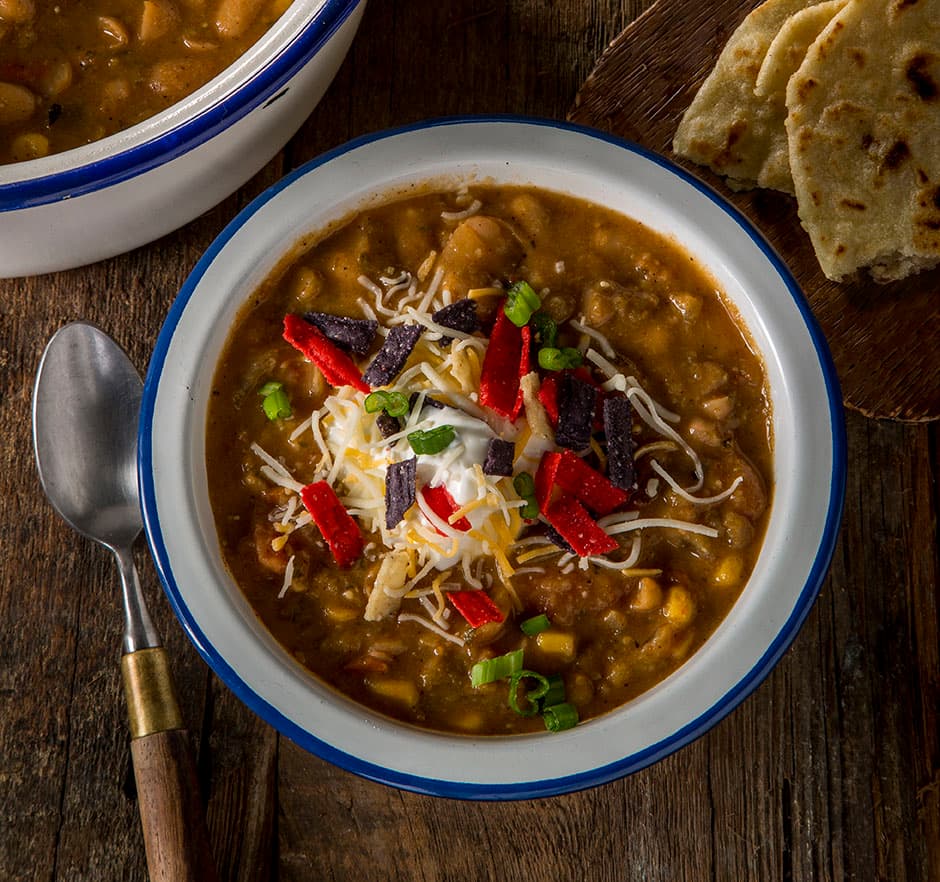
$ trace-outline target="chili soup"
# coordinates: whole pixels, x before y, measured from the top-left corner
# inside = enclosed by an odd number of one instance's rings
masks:
[[[328,234],[300,243],[241,310],[216,370],[207,420],[206,459],[210,496],[224,562],[263,623],[292,656],[327,683],[378,712],[430,729],[471,734],[504,734],[565,728],[620,706],[668,676],[702,645],[735,603],[757,558],[770,507],[773,444],[767,383],[761,358],[710,276],[677,244],[623,215],[572,197],[531,188],[475,186],[457,192],[420,194],[364,211]]]
[[[36,0],[0,0],[0,164],[33,159],[83,145],[127,128],[158,113],[195,91],[231,64],[259,39],[286,9],[291,0],[114,0],[74,4]]]

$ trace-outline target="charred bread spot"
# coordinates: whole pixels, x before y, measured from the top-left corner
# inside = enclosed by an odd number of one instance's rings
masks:
[[[910,59],[905,70],[905,76],[919,98],[925,101],[934,101],[940,94],[940,88],[928,69],[931,59],[928,55],[921,53]]]
[[[879,171],[895,171],[906,160],[910,157],[911,153],[910,149],[906,142],[902,140],[896,140],[885,155],[880,167]]]

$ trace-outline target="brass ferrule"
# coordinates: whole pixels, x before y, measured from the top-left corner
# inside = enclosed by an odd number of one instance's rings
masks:
[[[121,662],[124,687],[128,709],[131,737],[135,739],[158,732],[183,728],[182,718],[171,679],[167,655],[162,647],[138,650],[124,655]]]

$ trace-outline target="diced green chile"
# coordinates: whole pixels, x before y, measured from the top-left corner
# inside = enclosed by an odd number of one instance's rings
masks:
[[[551,623],[547,615],[542,614],[523,620],[520,624],[520,630],[527,636],[534,636],[551,627]]]
[[[550,684],[547,678],[541,674],[528,670],[520,670],[511,675],[509,690],[509,704],[513,711],[520,716],[527,717],[536,716],[539,712],[538,702],[549,690]],[[525,706],[520,706],[518,693],[520,684],[527,679],[536,681],[537,685],[533,688],[524,692]]]
[[[558,330],[556,322],[546,313],[542,312],[537,312],[530,318],[530,326],[532,327],[535,337],[535,342],[538,347],[555,348],[557,342]]]
[[[513,479],[513,486],[517,493],[527,503],[520,511],[521,517],[531,520],[537,518],[539,514],[539,507],[536,499],[535,484],[531,474],[527,472],[521,472]]]
[[[452,443],[456,436],[455,428],[450,425],[443,425],[427,430],[419,430],[409,433],[406,437],[413,451],[418,454],[433,455],[440,452]]]
[[[473,665],[471,669],[471,685],[476,688],[511,676],[522,669],[523,657],[523,649],[518,649],[496,657],[481,660]]]
[[[541,299],[526,281],[520,281],[513,284],[507,292],[507,299],[503,307],[506,317],[514,324],[519,327],[526,325],[532,316],[541,306]]]
[[[578,711],[575,706],[569,703],[562,703],[545,707],[542,714],[546,729],[551,732],[557,732],[572,728],[578,723],[579,719]]]
[[[410,408],[409,399],[402,393],[394,391],[379,390],[369,394],[365,399],[364,406],[367,413],[375,413],[381,410],[393,417],[401,417],[406,415]]]
[[[569,347],[560,348],[544,347],[538,351],[538,363],[541,368],[551,371],[561,371],[579,367],[583,361],[582,353],[577,349]]]

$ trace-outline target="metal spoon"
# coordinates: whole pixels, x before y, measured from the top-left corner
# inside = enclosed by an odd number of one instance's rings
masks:
[[[48,343],[38,369],[33,396],[33,439],[40,480],[52,505],[72,528],[112,550],[119,566],[125,617],[122,672],[130,719],[131,747],[150,876],[154,880],[217,880],[217,874],[210,853],[189,735],[185,730],[170,675],[166,653],[148,613],[133,559],[133,545],[143,526],[137,487],[136,434],[143,385],[133,365],[117,344],[95,325],[75,322],[60,329]]]

